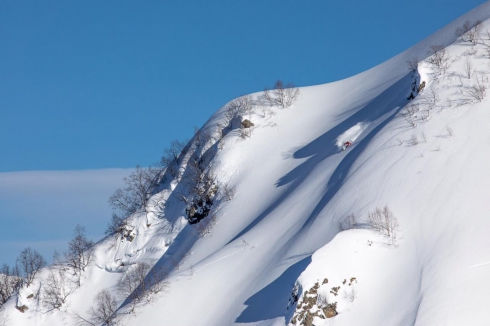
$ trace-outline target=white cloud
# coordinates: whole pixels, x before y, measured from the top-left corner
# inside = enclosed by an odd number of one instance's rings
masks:
[[[54,250],[62,251],[66,249],[66,243],[71,238],[74,227],[78,224],[85,226],[87,231],[87,235],[94,240],[100,240],[111,215],[111,210],[107,202],[110,195],[119,187],[123,185],[123,178],[131,173],[131,169],[104,169],[100,170],[50,171],[31,171],[0,173],[0,263],[6,263],[13,264],[20,251],[25,247],[30,246],[42,253],[49,262]]]

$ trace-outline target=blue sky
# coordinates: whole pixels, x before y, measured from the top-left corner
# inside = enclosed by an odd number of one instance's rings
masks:
[[[101,174],[95,170],[96,179],[88,177],[70,179],[72,188],[63,183],[65,175],[45,173],[49,180],[25,183],[32,175],[13,171],[69,170],[79,177],[79,170],[94,170],[133,167],[137,164],[146,165],[158,161],[163,149],[171,140],[189,138],[194,126],[201,126],[214,111],[236,96],[261,90],[278,79],[304,86],[329,82],[348,77],[370,68],[401,52],[484,1],[480,0],[342,1],[299,0],[263,1],[254,0],[240,1],[40,1],[6,0],[0,3],[0,179],[14,176],[19,182],[0,184],[0,236],[9,235],[10,242],[44,241],[61,242],[68,239],[76,223],[85,222],[90,236],[100,237],[109,218],[107,198],[120,184],[120,176],[128,172]],[[33,236],[35,219],[53,221],[50,226],[56,225],[56,231],[36,229],[37,237]],[[59,213],[56,203],[70,201],[76,214]],[[35,186],[41,193],[48,183],[58,187],[40,197],[29,189]],[[11,262],[18,252],[8,255],[4,250],[0,255],[0,261]],[[90,198],[89,205],[80,196]],[[51,252],[54,245],[43,250]]]

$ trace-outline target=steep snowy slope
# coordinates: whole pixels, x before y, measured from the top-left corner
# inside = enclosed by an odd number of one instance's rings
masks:
[[[312,309],[337,302],[336,317],[325,319],[318,314],[309,321],[316,325],[486,325],[490,319],[487,295],[490,285],[485,279],[490,267],[490,240],[486,233],[490,228],[490,195],[486,190],[490,177],[486,164],[490,157],[485,145],[490,138],[488,99],[480,101],[470,94],[478,79],[485,84],[490,61],[486,50],[490,35],[483,33],[490,25],[490,4],[486,3],[400,55],[364,73],[335,83],[301,88],[299,97],[290,108],[256,108],[247,116],[255,125],[249,137],[241,137],[238,129],[231,130],[220,140],[228,105],[216,112],[187,147],[179,162],[181,177],[165,179],[145,210],[130,217],[123,240],[120,236],[107,237],[96,245],[94,262],[83,275],[81,288],[74,289],[61,309],[49,311],[42,305],[42,290],[49,272],[45,270],[30,288],[24,288],[5,305],[5,314],[12,325],[71,325],[81,321],[74,313],[90,321],[89,310],[97,293],[106,288],[116,298],[120,323],[130,325],[262,325],[307,324],[300,306],[314,291]],[[188,224],[183,197],[187,197],[185,177],[194,158],[199,158],[215,176],[219,188],[210,214],[197,224]],[[145,304],[138,302],[134,313],[130,313],[133,300],[115,289],[122,277],[143,263],[153,266],[145,280],[159,279],[166,287]],[[386,204],[400,223],[395,244],[366,227],[367,214]],[[457,38],[454,31],[466,21],[484,21],[481,40],[474,46]],[[442,74],[425,60],[432,45],[446,47],[450,67]],[[352,213],[357,217],[361,227],[340,232],[339,221]],[[412,100],[408,100],[413,88],[423,81],[426,87]],[[418,73],[408,71],[408,60],[419,60]],[[464,75],[468,60],[475,70],[470,78]],[[347,139],[354,144],[344,151],[339,148]],[[30,309],[22,313],[14,308],[24,305]]]

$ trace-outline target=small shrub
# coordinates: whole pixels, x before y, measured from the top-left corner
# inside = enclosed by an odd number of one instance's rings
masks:
[[[377,208],[372,212],[368,213],[368,223],[371,229],[384,236],[389,239],[390,244],[394,245],[396,241],[397,237],[397,232],[399,225],[397,219],[388,207],[386,205],[383,209]]]
[[[358,221],[355,215],[354,214],[350,214],[346,216],[339,221],[339,229],[342,231],[353,229],[357,227],[358,225]]]
[[[475,81],[465,92],[466,94],[470,99],[471,100],[475,101],[480,102],[485,98],[488,87],[487,82],[488,84],[488,80],[486,77],[482,76],[477,76]]]
[[[449,67],[449,59],[447,55],[446,50],[442,45],[432,45],[427,53],[427,54],[431,56],[425,60],[429,63],[433,65],[439,73],[445,73],[446,71]]]

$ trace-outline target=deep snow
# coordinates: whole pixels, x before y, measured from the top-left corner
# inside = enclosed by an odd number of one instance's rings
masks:
[[[201,130],[213,136],[203,151],[212,157],[211,166],[221,184],[237,189],[232,201],[216,200],[212,216],[195,225],[189,225],[184,217],[185,205],[179,198],[184,186],[181,182],[168,180],[152,199],[146,213],[134,214],[129,223],[134,238],[133,242],[105,238],[96,245],[96,261],[84,275],[82,287],[71,294],[68,302],[60,311],[46,312],[35,298],[26,298],[44,282],[42,274],[31,288],[23,289],[5,305],[5,313],[12,325],[72,325],[74,321],[71,314],[75,311],[85,316],[97,292],[105,287],[117,295],[115,285],[129,266],[144,262],[151,263],[155,271],[164,271],[168,289],[154,298],[150,304],[138,306],[135,314],[127,314],[128,300],[118,295],[122,322],[126,325],[285,325],[293,315],[297,305],[287,307],[294,284],[304,291],[326,278],[330,281],[319,289],[330,301],[337,301],[339,315],[330,319],[314,319],[316,325],[487,325],[490,318],[487,295],[490,285],[485,279],[490,267],[489,209],[490,195],[486,189],[490,181],[487,163],[490,159],[485,143],[490,140],[488,98],[482,102],[466,101],[464,92],[473,81],[461,77],[466,56],[470,58],[476,69],[487,74],[489,62],[483,43],[473,47],[456,39],[454,30],[465,21],[483,20],[490,30],[490,3],[485,3],[398,56],[361,74],[334,83],[302,88],[299,99],[288,109],[273,108],[271,114],[257,109],[249,118],[256,124],[250,138],[241,139],[236,130],[227,134],[219,146],[215,135],[226,106],[216,112]],[[396,245],[389,245],[383,237],[366,227],[340,232],[339,220],[352,213],[364,222],[369,211],[388,205],[400,223]],[[439,77],[425,60],[430,45],[444,44],[451,59],[447,73]],[[408,100],[412,84],[417,78],[428,83],[423,92],[412,101]],[[419,77],[408,71],[406,61],[419,60]],[[413,127],[406,120],[408,105],[418,105],[420,110],[412,115]],[[440,98],[431,110],[429,100],[432,91]],[[354,143],[344,152],[338,146],[347,139]],[[21,313],[13,307],[17,304],[30,306],[28,311]],[[340,286],[339,296],[328,292],[332,286]],[[341,282],[356,277],[356,283],[350,286]]]

